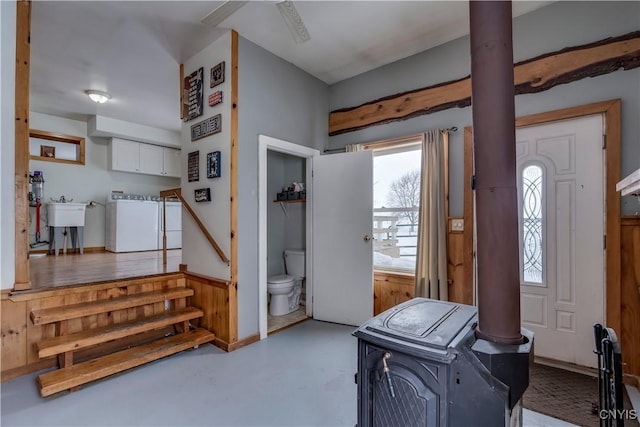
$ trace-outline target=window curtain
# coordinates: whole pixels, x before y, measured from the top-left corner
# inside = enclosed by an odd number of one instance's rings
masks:
[[[362,145],[360,144],[347,144],[345,148],[345,152],[352,152],[363,151],[364,149]]]
[[[441,300],[448,300],[447,264],[446,238],[445,197],[445,169],[444,158],[445,148],[448,144],[448,132],[435,129],[425,133],[422,148],[421,181],[419,215],[419,223],[417,248],[415,296]]]

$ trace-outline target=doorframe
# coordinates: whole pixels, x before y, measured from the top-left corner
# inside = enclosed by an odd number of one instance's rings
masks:
[[[313,224],[313,188],[312,184],[313,168],[313,158],[320,155],[320,151],[301,145],[264,135],[259,135],[258,164],[258,180],[259,184],[258,209],[258,293],[259,331],[261,340],[267,337],[268,328],[267,321],[267,210],[270,195],[267,190],[267,152],[270,150],[306,159],[306,216],[305,220],[306,240],[305,256],[306,314],[309,318],[313,316],[313,305],[311,301],[313,293],[313,250],[313,238],[312,234]]]
[[[599,114],[603,114],[605,143],[604,154],[604,178],[605,234],[605,312],[607,326],[621,333],[621,304],[620,213],[620,197],[615,188],[616,183],[620,180],[621,166],[621,99],[614,99],[605,101],[530,115],[516,118],[516,127],[523,127]],[[471,188],[471,180],[473,173],[473,127],[469,126],[464,128],[464,221],[465,227],[463,239],[465,274],[465,295],[472,296],[474,292],[474,264],[473,241],[474,225],[473,192]]]

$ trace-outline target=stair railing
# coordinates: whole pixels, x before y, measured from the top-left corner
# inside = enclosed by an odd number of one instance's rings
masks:
[[[161,191],[160,196],[164,199],[171,197],[177,198],[181,201],[182,205],[196,223],[200,230],[222,261],[229,265],[230,261],[213,237],[208,231],[206,227],[193,210],[188,203],[182,196],[180,188]],[[163,249],[163,263],[166,258],[166,244],[165,242]],[[166,227],[165,227],[163,239],[166,242]]]

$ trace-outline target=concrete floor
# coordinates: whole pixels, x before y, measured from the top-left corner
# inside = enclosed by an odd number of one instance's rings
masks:
[[[1,426],[8,426],[221,426],[354,426],[356,422],[356,387],[353,380],[356,369],[356,340],[350,333],[356,328],[310,320],[271,336],[267,339],[228,354],[211,345],[206,345],[91,384],[74,393],[64,392],[48,398],[39,397],[35,373],[1,384]],[[548,417],[524,410],[524,425],[534,427],[571,425]]]

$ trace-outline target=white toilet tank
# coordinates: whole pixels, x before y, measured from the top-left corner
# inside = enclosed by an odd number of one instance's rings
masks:
[[[284,252],[285,259],[285,263],[287,274],[293,276],[297,278],[305,278],[305,250],[300,250],[286,249]]]

